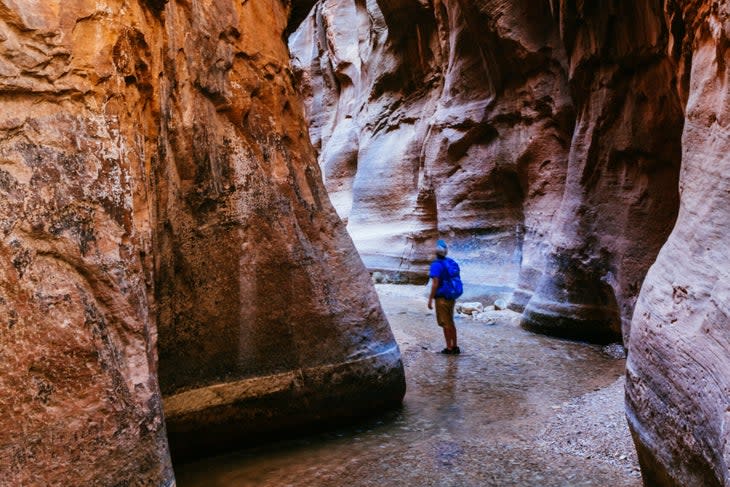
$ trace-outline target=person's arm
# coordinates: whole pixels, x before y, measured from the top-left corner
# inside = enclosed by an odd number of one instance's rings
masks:
[[[432,284],[430,293],[428,301],[428,309],[433,309],[433,301],[435,297],[439,284],[439,278],[437,277],[433,277],[432,280]]]

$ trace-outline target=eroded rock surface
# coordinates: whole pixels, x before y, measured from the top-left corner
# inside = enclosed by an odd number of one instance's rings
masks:
[[[533,285],[543,265],[545,240],[562,195],[574,112],[568,95],[563,53],[556,25],[543,22],[551,14],[546,2],[364,2],[347,1],[320,1],[290,40],[294,66],[305,94],[313,144],[319,149],[326,185],[367,266],[402,281],[423,279],[436,236],[445,235],[463,265],[462,277],[473,285],[516,286],[521,266]]]
[[[540,332],[598,341],[621,339],[629,346],[628,407],[647,485],[730,485],[727,448],[728,372],[728,236],[728,64],[728,2],[690,1],[531,2],[478,0],[454,2],[321,2],[290,40],[295,67],[304,87],[313,140],[336,206],[345,219],[369,268],[407,277],[418,274],[437,234],[453,241],[452,254],[465,262],[465,280],[504,284],[514,290],[511,307],[524,310],[523,325]]]
[[[155,314],[151,308],[154,200],[148,198],[150,158],[158,135],[154,116],[156,93],[152,86],[156,51],[147,47],[159,25],[145,5],[77,0],[69,2],[0,1],[0,245],[0,468],[3,485],[167,485],[174,482],[168,451],[157,374]]]
[[[672,44],[678,67],[679,90],[686,102],[686,120],[682,137],[683,153],[680,183],[681,202],[677,224],[646,278],[633,320],[627,367],[628,416],[638,450],[646,485],[669,486],[730,486],[730,456],[728,424],[730,407],[730,265],[730,109],[726,101],[729,92],[727,63],[730,58],[730,6],[725,2],[669,2],[667,13],[673,27]]]
[[[174,483],[164,423],[178,446],[215,446],[252,439],[251,433],[346,416],[399,401],[405,391],[399,353],[363,265],[325,193],[288,68],[288,53],[281,37],[289,12],[278,2],[46,1],[0,0],[0,317],[0,429],[1,485],[166,485]],[[161,389],[166,396],[164,419],[158,382],[158,329]]]
[[[558,335],[608,342],[629,334],[634,304],[645,275],[674,224],[678,202],[677,187],[680,157],[680,137],[683,120],[680,101],[673,82],[676,74],[667,49],[668,29],[665,24],[660,2],[611,1],[598,9],[584,2],[564,1],[556,8],[561,27],[562,38],[569,56],[569,76],[577,117],[569,157],[565,193],[551,237],[551,247],[545,271],[524,313],[524,324],[532,329]]]
[[[257,441],[258,433],[291,429],[312,421],[333,420],[371,411],[401,401],[405,386],[399,352],[366,272],[346,231],[329,202],[309,139],[300,100],[292,85],[288,52],[281,36],[287,24],[287,10],[278,2],[219,1],[209,4],[169,4],[165,11],[166,44],[161,117],[163,121],[160,169],[156,175],[158,198],[158,266],[160,377],[172,450],[185,455],[203,447],[208,451],[230,442]]]
[[[321,0],[290,40],[294,66],[303,86],[314,146],[318,148],[327,186],[368,267],[403,280],[423,278],[435,236],[447,238],[464,268],[463,276],[475,294],[502,287],[511,290],[511,308],[525,311],[524,323],[528,328],[557,335],[612,342],[627,333],[642,279],[672,227],[676,214],[682,111],[672,80],[675,75],[667,50],[667,34],[660,3],[612,2],[600,10],[579,2],[466,1],[428,4],[421,2],[339,2]]]

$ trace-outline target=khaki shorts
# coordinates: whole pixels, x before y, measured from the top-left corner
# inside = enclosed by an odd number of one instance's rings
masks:
[[[437,324],[442,327],[449,326],[454,326],[454,320],[453,316],[454,312],[455,300],[448,300],[444,298],[435,298],[435,304],[436,316]]]

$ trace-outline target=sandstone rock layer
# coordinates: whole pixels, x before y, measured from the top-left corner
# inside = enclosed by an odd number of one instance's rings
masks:
[[[677,223],[645,280],[633,319],[627,367],[627,405],[629,422],[637,445],[646,485],[669,486],[730,486],[730,456],[728,422],[730,407],[730,265],[730,108],[726,100],[730,89],[727,66],[730,56],[730,6],[725,2],[668,2],[667,15],[671,22],[673,51],[678,65],[678,90],[686,101],[680,184],[681,202]]]
[[[683,120],[679,97],[673,84],[674,66],[667,51],[667,33],[660,2],[612,1],[597,9],[582,2],[563,1],[556,9],[568,58],[568,75],[577,116],[569,157],[565,191],[552,234],[547,266],[524,313],[524,324],[529,328],[552,334],[608,342],[628,338],[633,307],[644,277],[674,223],[678,204],[677,185],[680,157],[680,137]]]
[[[551,16],[548,5],[525,2],[360,2],[348,1],[320,1],[290,40],[294,66],[305,96],[313,143],[318,149],[327,187],[368,268],[397,281],[423,281],[434,243],[439,234],[448,240],[463,266],[462,275],[471,290],[516,286],[521,266],[538,277],[543,265],[544,241],[562,194],[573,119],[557,26],[547,25],[537,19]]]
[[[476,0],[451,2],[392,1],[340,2],[322,0],[290,39],[295,71],[302,83],[312,136],[329,190],[369,268],[405,281],[420,274],[437,235],[453,241],[452,254],[464,263],[466,284],[503,285],[512,295],[511,307],[524,311],[523,326],[543,333],[602,342],[622,339],[629,346],[628,413],[641,458],[646,485],[689,486],[730,485],[727,421],[728,387],[728,261],[728,74],[730,5],[725,1],[612,1],[596,3],[567,0],[538,2]]]
[[[400,401],[405,390],[398,351],[362,263],[326,195],[288,69],[288,53],[282,39],[289,11],[277,1],[233,2],[46,1],[0,0],[0,289],[0,392],[0,470],[7,485],[169,485],[173,483],[165,424],[177,450],[252,440],[252,433],[354,415]],[[166,397],[164,418],[160,389]]]
[[[168,5],[165,11],[167,47],[164,56],[161,163],[156,181],[159,194],[157,248],[160,351],[160,380],[173,452],[191,454],[198,448],[210,449],[230,441],[258,441],[254,433],[292,428],[308,422],[352,416],[401,401],[404,391],[404,379],[398,351],[365,269],[327,197],[309,140],[299,98],[292,85],[288,53],[282,39],[288,12],[277,2],[218,2],[210,4]],[[253,28],[265,24],[268,30]]]
[[[464,1],[454,3],[321,1],[289,39],[294,67],[303,87],[314,146],[319,149],[326,184],[368,268],[396,281],[423,279],[434,240],[440,236],[452,242],[452,254],[462,263],[468,290],[473,294],[510,296],[512,309],[525,311],[523,323],[527,328],[551,334],[597,341],[615,341],[628,334],[633,307],[644,276],[673,225],[676,214],[682,116],[680,100],[673,86],[674,66],[667,52],[667,33],[660,3],[611,2],[602,10],[578,2]]]
[[[0,1],[0,233],[0,355],[0,468],[3,485],[171,485],[174,481],[168,451],[157,374],[157,333],[151,306],[154,202],[148,198],[150,160],[145,154],[156,153],[155,92],[150,85],[156,52],[147,48],[159,24],[145,5],[79,1],[64,2]]]

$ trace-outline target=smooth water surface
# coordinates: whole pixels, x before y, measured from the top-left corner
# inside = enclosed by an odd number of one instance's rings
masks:
[[[442,356],[443,336],[426,304],[426,287],[381,285],[377,289],[403,354],[408,388],[403,407],[353,427],[222,456],[175,467],[179,487],[281,487],[448,486],[461,487],[502,486],[641,486],[636,459],[623,414],[623,360],[610,358],[597,346],[552,339],[527,332],[518,327],[519,316],[509,311],[493,312],[496,322],[491,325],[466,318],[456,319],[462,356]]]

